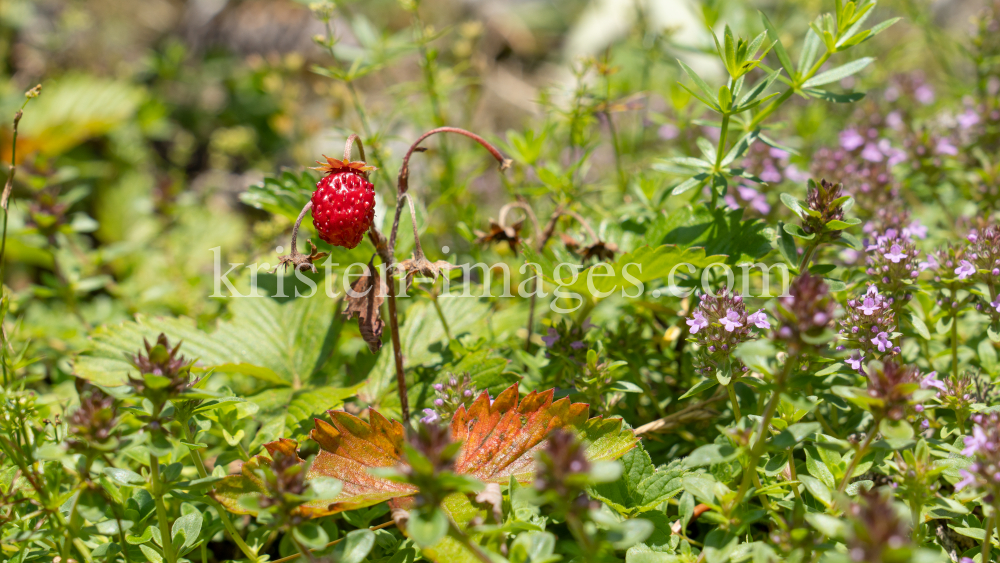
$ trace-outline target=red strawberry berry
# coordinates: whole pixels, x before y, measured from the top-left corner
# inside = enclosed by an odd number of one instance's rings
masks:
[[[363,162],[351,162],[329,158],[324,156],[328,162],[315,169],[325,172],[326,176],[317,183],[317,188],[312,197],[312,209],[313,223],[321,239],[329,244],[351,249],[357,246],[373,223],[375,202],[373,184],[367,180],[367,172],[374,169]]]

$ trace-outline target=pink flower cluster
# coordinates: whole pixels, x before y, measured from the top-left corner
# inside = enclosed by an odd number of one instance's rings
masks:
[[[693,311],[686,323],[693,338],[699,345],[696,372],[709,375],[730,359],[731,351],[742,342],[754,339],[756,335],[752,327],[762,330],[771,328],[770,322],[763,310],[748,314],[745,304],[741,296],[733,293],[727,289],[723,289],[718,296],[701,295],[699,304]],[[745,372],[747,368],[732,359],[734,373]]]
[[[997,492],[1000,487],[1000,416],[996,413],[991,413],[987,415],[978,414],[973,417],[975,424],[971,435],[964,438],[964,448],[961,454],[975,458],[973,462],[967,469],[960,470],[962,480],[955,485],[956,490],[973,487],[983,490],[987,493],[987,502],[992,502],[992,498]]]
[[[914,221],[914,229],[907,228],[902,230],[890,228],[870,241],[867,247],[867,268],[866,273],[874,278],[878,288],[892,295],[896,299],[911,299],[910,286],[921,270],[919,259],[920,253],[910,236],[915,229],[924,233],[927,230]]]
[[[863,363],[872,358],[880,358],[898,354],[900,349],[893,341],[891,336],[896,327],[893,307],[894,299],[880,294],[876,285],[871,285],[863,296],[848,301],[844,317],[840,321],[839,338],[844,343],[838,346],[838,351],[848,347],[856,351],[846,360],[853,369],[860,370]]]

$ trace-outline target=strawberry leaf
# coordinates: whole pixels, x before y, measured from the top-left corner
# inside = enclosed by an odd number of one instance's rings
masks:
[[[553,401],[553,390],[531,393],[520,400],[517,384],[501,392],[493,401],[485,391],[467,409],[460,407],[450,423],[451,438],[462,443],[455,467],[456,473],[506,486],[512,478],[523,483],[532,479],[535,469],[535,455],[551,431],[558,428],[575,429],[587,443],[587,458],[593,461],[616,460],[634,447],[638,440],[620,419],[587,418],[589,406],[581,403],[572,403],[566,398]],[[299,509],[304,516],[315,517],[364,507],[395,499],[395,505],[418,491],[411,485],[390,480],[372,473],[373,469],[406,466],[402,454],[404,428],[399,422],[391,421],[371,409],[368,423],[344,411],[328,411],[331,422],[316,419],[310,438],[319,445],[320,451],[309,468],[306,478],[331,477],[343,481],[343,489],[336,498],[309,502]],[[227,476],[215,489],[212,496],[231,512],[254,515],[253,503],[245,498],[264,494],[263,482],[253,472],[270,461],[266,456],[256,456],[246,463],[239,474]],[[278,449],[289,455],[297,450],[298,443],[286,438],[264,445],[270,455]],[[464,519],[453,516],[461,526]]]

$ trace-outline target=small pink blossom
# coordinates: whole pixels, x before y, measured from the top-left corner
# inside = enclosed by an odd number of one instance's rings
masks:
[[[955,269],[954,273],[958,276],[959,279],[965,279],[975,274],[977,270],[968,260],[961,260],[959,267]]]
[[[994,308],[997,312],[1000,312],[1000,296],[999,294],[995,300],[991,302],[990,301],[990,306]]]
[[[922,239],[926,238],[928,230],[926,226],[922,225],[919,220],[914,220],[909,226],[904,228],[903,231],[904,236]]]
[[[975,475],[963,469],[960,471],[960,475],[964,478],[955,485],[955,490],[960,490],[968,486],[973,485],[976,483]],[[966,558],[963,558],[963,562]],[[968,561],[972,561],[971,559]]]
[[[892,348],[892,342],[888,338],[888,334],[885,332],[880,332],[872,342],[877,345],[879,351],[884,352]]]
[[[765,329],[770,329],[771,327],[766,315],[761,308],[760,310],[747,316],[747,322],[755,324],[756,328]]]
[[[860,155],[863,159],[872,162],[881,162],[884,157],[883,153],[878,148],[875,143],[868,142],[865,146]]]
[[[977,112],[970,108],[968,109],[957,117],[957,121],[960,128],[966,130],[974,126],[980,122],[980,118]]]
[[[724,326],[727,332],[732,332],[738,327],[742,327],[743,325],[740,321],[739,314],[731,309],[728,309],[726,317],[720,318],[720,321]]]
[[[893,244],[890,248],[890,252],[884,254],[885,257],[890,260],[894,263],[898,263],[908,255],[902,252],[901,247],[897,244]]]
[[[975,455],[977,452],[981,451],[985,452],[989,450],[991,445],[988,438],[982,428],[978,425],[973,427],[973,435],[964,437],[964,443],[966,447],[962,450],[962,455],[969,456]]]
[[[917,101],[923,105],[928,105],[934,102],[935,98],[934,90],[928,85],[924,84],[917,88],[914,93],[914,96]]]
[[[957,147],[952,144],[951,141],[946,138],[940,138],[935,147],[935,151],[939,154],[941,154],[953,156],[957,156],[959,152]]]
[[[847,364],[851,366],[852,369],[856,370],[860,370],[862,364],[864,360],[864,356],[859,352],[856,352],[846,359]]]
[[[931,372],[921,380],[921,387],[927,389],[931,388],[935,388],[942,392],[946,392],[947,388],[944,383],[937,379],[937,372]]]
[[[873,313],[882,308],[870,297],[865,297],[864,301],[859,307],[865,315],[872,315]]]
[[[840,144],[843,149],[847,151],[853,151],[865,144],[865,140],[864,137],[858,133],[856,129],[851,128],[843,131],[840,134]]]
[[[701,311],[695,311],[693,315],[692,319],[687,320],[686,323],[690,327],[690,332],[693,334],[697,333],[700,329],[708,327],[709,324],[707,319],[706,319]]]

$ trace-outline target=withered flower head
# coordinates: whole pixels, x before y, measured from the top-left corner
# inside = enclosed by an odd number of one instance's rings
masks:
[[[297,455],[289,455],[277,449],[272,454],[272,460],[270,466],[271,473],[265,481],[265,486],[268,494],[261,498],[260,505],[265,508],[276,504],[286,503],[286,495],[302,496],[306,491],[307,487],[305,480],[305,466]]]
[[[589,245],[585,245],[568,235],[560,232],[560,236],[568,251],[580,256],[582,262],[586,263],[595,258],[599,261],[611,261],[619,250],[618,246],[612,243],[596,239]]]
[[[104,393],[99,388],[90,388],[89,393],[81,394],[80,405],[67,419],[73,437],[70,441],[70,445],[75,449],[92,445],[101,445],[108,441],[112,434],[117,423],[117,408],[114,398]]]
[[[584,484],[580,478],[589,473],[592,464],[587,460],[583,445],[574,433],[563,429],[556,429],[549,436],[545,448],[539,451],[537,458],[535,488],[540,491],[555,493],[558,497],[569,500],[574,499],[582,493]]]
[[[807,233],[824,233],[826,223],[833,220],[843,220],[844,214],[842,205],[833,203],[839,198],[843,196],[843,184],[833,184],[823,179],[819,184],[811,183],[812,187],[807,196],[807,204],[809,209],[819,213],[819,218],[811,215],[805,215],[803,229]],[[840,237],[840,231],[830,231],[831,239]]]
[[[416,431],[410,434],[408,441],[411,448],[429,461],[430,468],[435,475],[444,472],[453,472],[459,448],[457,443],[452,441],[448,426],[436,423],[423,423],[419,424]],[[412,472],[415,464],[411,461],[406,470]]]
[[[164,392],[168,396],[175,395],[197,382],[190,379],[190,369],[194,362],[179,354],[181,341],[171,349],[167,337],[161,332],[156,340],[156,344],[151,346],[144,338],[145,354],[125,355],[139,371],[141,376],[146,375],[165,377],[168,381],[164,386],[157,386],[155,390]],[[149,386],[143,377],[133,379],[130,375],[129,382],[139,395],[149,390]]]
[[[34,227],[44,236],[49,237],[55,234],[58,230],[67,220],[66,214],[69,208],[67,204],[58,201],[58,192],[51,190],[44,190],[38,194],[35,200],[28,205],[28,225]]]
[[[883,402],[882,406],[872,408],[876,413],[897,421],[903,418],[914,391],[920,389],[921,377],[917,368],[910,365],[902,365],[892,360],[885,360],[881,368],[868,366],[868,394],[873,398],[879,399]]]
[[[481,231],[475,231],[477,238],[475,242],[484,245],[502,243],[506,242],[514,254],[517,255],[517,247],[521,241],[520,234],[524,221],[522,220],[510,225],[501,224],[491,218],[489,234]]]
[[[310,271],[316,274],[315,262],[322,260],[328,256],[329,252],[319,252],[317,248],[311,239],[307,239],[310,249],[310,254],[302,254],[295,246],[294,241],[292,248],[291,253],[287,255],[282,255],[278,256],[279,264],[270,272],[274,273],[279,268],[283,266],[286,272],[290,266],[299,271]]]
[[[862,491],[859,496],[859,502],[852,504],[847,512],[851,519],[851,525],[847,547],[850,559],[857,562],[876,563],[909,561],[909,554],[902,549],[908,546],[909,525],[901,519],[888,498],[876,491]]]
[[[824,343],[824,333],[834,319],[836,304],[829,292],[829,288],[820,276],[814,276],[806,271],[792,282],[787,295],[780,298],[778,311],[781,317],[781,326],[777,333],[779,338],[789,343],[790,349],[799,350]]]

